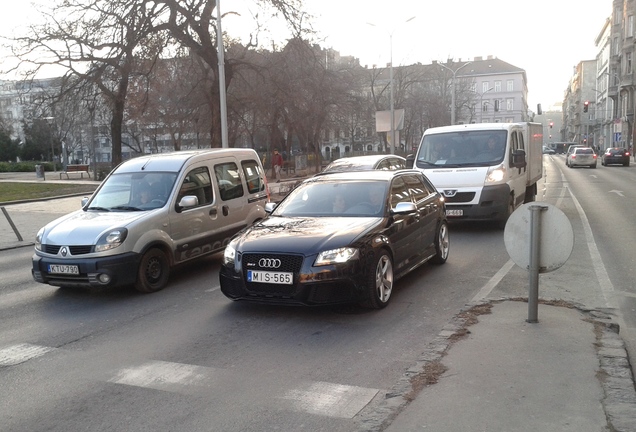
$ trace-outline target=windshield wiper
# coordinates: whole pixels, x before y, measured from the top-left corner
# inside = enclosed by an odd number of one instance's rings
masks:
[[[122,205],[120,206],[116,206],[111,208],[111,210],[116,210],[135,211],[144,211],[141,208],[133,206]]]
[[[109,212],[110,210],[110,209],[102,207],[96,206],[90,206],[92,207],[88,207],[86,210],[104,211]]]

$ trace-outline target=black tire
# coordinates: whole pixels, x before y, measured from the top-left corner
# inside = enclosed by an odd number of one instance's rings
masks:
[[[164,288],[167,284],[170,273],[170,264],[168,258],[164,252],[156,248],[154,248],[147,251],[143,256],[140,263],[137,276],[137,280],[135,284],[135,289],[140,292],[146,293],[150,293],[158,291]]]
[[[361,306],[374,309],[381,309],[387,306],[391,298],[393,287],[393,271],[392,260],[387,250],[381,249],[377,253],[367,277],[367,284],[365,288],[365,294],[366,298],[361,302]]]
[[[431,263],[440,265],[446,263],[449,253],[450,242],[448,225],[446,221],[442,221],[439,225],[437,231],[435,241],[435,246],[436,254],[431,259]]]
[[[594,164],[590,166],[590,168],[595,169],[597,168],[597,164]]]
[[[499,228],[504,229],[508,219],[515,209],[514,206],[514,198],[511,194],[507,208],[507,212],[498,222],[498,224]]]

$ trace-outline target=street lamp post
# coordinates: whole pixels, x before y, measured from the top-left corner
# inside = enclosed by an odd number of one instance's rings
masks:
[[[217,18],[217,41],[218,63],[219,84],[220,102],[221,126],[221,134],[222,148],[229,148],[228,140],[227,119],[227,110],[225,80],[225,70],[224,49],[221,22],[220,0],[216,0]]]
[[[53,168],[55,172],[56,170],[56,164],[54,160],[54,142],[51,130],[51,125],[49,122],[55,119],[55,117],[43,117],[43,120],[45,120],[47,124],[49,131],[49,138],[51,146],[51,161],[53,164]]]
[[[394,115],[395,117],[394,100],[394,78],[392,53],[392,49],[393,43],[392,44],[393,34],[397,28],[397,26],[389,33],[390,47],[390,130],[389,134],[390,140],[389,146],[391,155],[395,153],[395,122]],[[403,22],[407,23],[411,21],[417,17],[414,16]],[[377,27],[374,23],[366,23],[371,26]]]
[[[452,73],[451,92],[451,125],[455,125],[455,102],[456,96],[455,81],[457,73],[460,70],[464,67],[472,63],[472,61],[468,61],[461,66],[454,70],[447,66],[441,63],[437,62],[440,66],[448,70]]]

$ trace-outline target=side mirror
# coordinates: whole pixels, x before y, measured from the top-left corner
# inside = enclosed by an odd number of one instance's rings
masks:
[[[183,197],[182,197],[176,207],[177,212],[181,212],[182,211],[186,208],[194,207],[198,205],[198,200],[197,196],[193,195],[187,195]]]
[[[526,167],[527,164],[526,159],[526,154],[524,150],[516,150],[512,153],[511,162],[511,166],[514,167],[518,168],[522,168]]]
[[[417,207],[414,203],[410,202],[401,202],[397,204],[395,208],[391,209],[392,214],[407,214],[412,213],[417,211]]]
[[[269,214],[271,214],[277,205],[277,203],[269,202],[265,204],[265,212]]]
[[[406,168],[414,168],[415,156],[414,154],[408,154],[406,158]]]

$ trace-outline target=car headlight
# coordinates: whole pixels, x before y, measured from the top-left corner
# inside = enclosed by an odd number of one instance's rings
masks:
[[[123,243],[127,236],[127,228],[119,228],[110,231],[103,234],[97,242],[95,248],[95,252],[101,252],[113,249],[119,246]]]
[[[489,168],[486,177],[486,183],[494,183],[501,182],[505,178],[505,174],[506,170],[504,165],[502,164]]]
[[[35,242],[34,245],[36,250],[41,251],[42,249],[42,240],[44,233],[44,228],[41,228],[37,233],[35,238]]]
[[[341,248],[324,251],[319,253],[314,263],[315,266],[331,265],[332,264],[343,263],[353,259],[357,259],[359,255],[358,253],[358,249],[345,247],[346,248]]]
[[[235,267],[236,251],[236,242],[232,241],[226,247],[224,251],[223,260],[223,264],[229,267]]]

